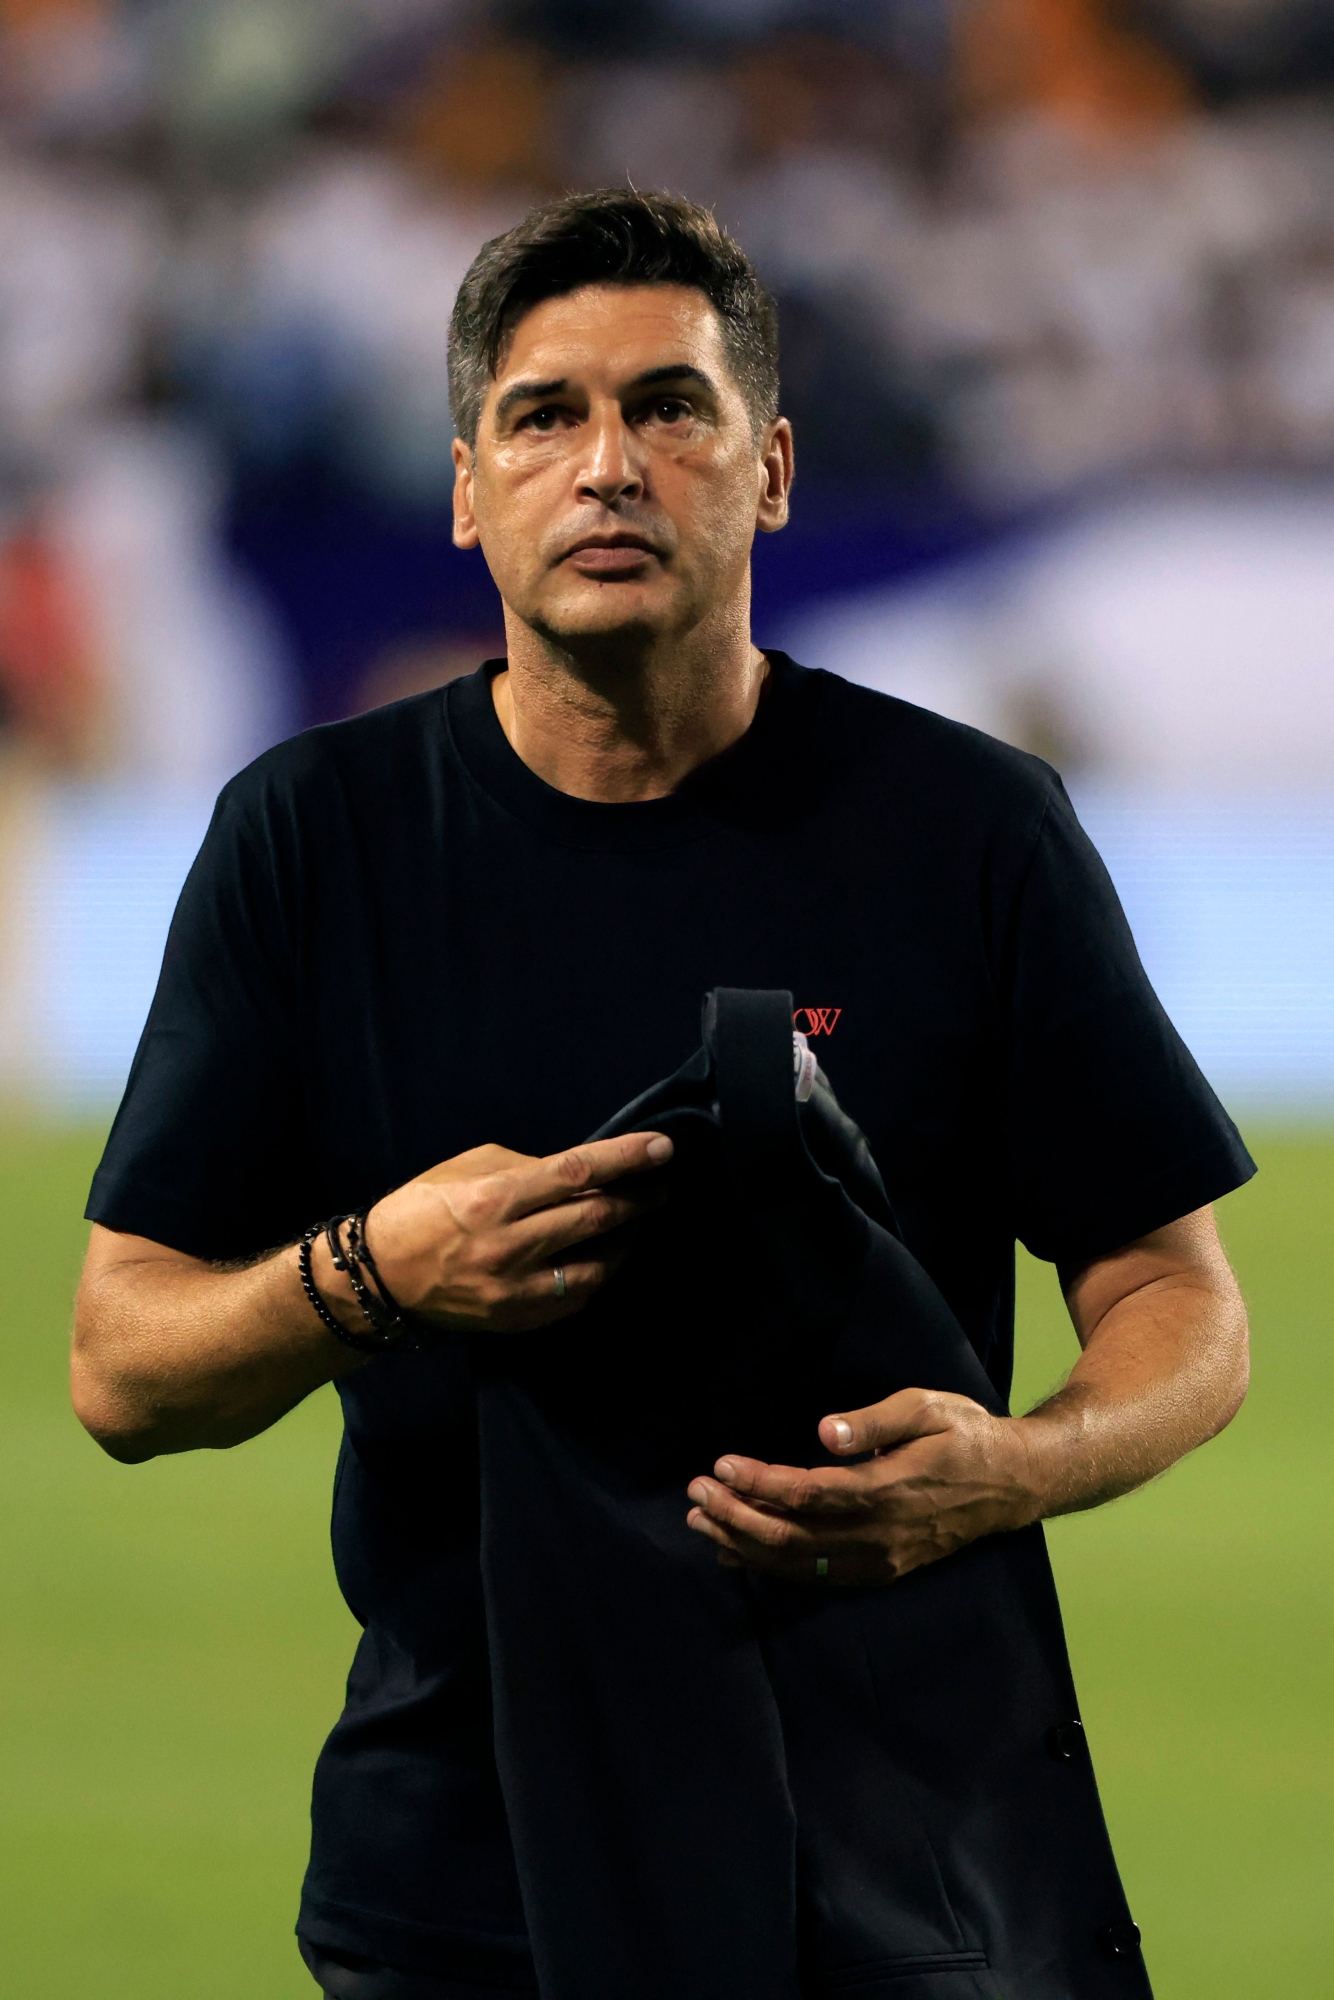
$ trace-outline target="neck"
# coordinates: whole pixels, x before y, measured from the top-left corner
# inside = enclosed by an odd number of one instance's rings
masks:
[[[586,800],[624,804],[671,794],[694,769],[721,753],[744,734],[753,720],[769,665],[750,639],[747,618],[720,626],[706,620],[686,635],[605,641],[596,648],[571,649],[533,631],[506,610],[508,665],[493,678],[493,699],[505,736],[524,763],[553,788]]]

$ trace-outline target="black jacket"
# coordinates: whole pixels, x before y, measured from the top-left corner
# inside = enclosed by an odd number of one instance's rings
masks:
[[[1041,1528],[990,1538],[883,1588],[778,1585],[717,1566],[713,1546],[686,1528],[686,1484],[727,1449],[785,1463],[812,1463],[818,1418],[914,1385],[958,1391],[997,1411],[999,1398],[942,1295],[903,1245],[869,1149],[821,1077],[806,1103],[795,1099],[790,995],[720,989],[706,1006],[704,1045],[688,1065],[629,1105],[595,1136],[657,1128],[675,1139],[669,1197],[618,1280],[570,1325],[479,1354],[482,1545],[499,1766],[543,2000],[798,2000],[1147,2000],[1149,1987],[1109,1845],[1078,1714]]]

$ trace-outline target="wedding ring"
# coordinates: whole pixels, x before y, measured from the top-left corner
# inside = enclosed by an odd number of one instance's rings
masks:
[[[562,1267],[556,1266],[553,1271],[555,1282],[555,1293],[557,1300],[562,1299],[566,1296],[567,1286],[565,1274]]]

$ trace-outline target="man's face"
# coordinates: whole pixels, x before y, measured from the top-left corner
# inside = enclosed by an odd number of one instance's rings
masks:
[[[557,643],[684,633],[730,598],[744,603],[753,533],[783,525],[790,472],[790,431],[781,419],[756,440],[747,402],[729,370],[717,314],[700,291],[663,284],[638,287],[592,286],[538,304],[521,320],[482,410],[475,451],[456,441],[455,540],[462,547],[481,545],[502,597],[523,622]]]

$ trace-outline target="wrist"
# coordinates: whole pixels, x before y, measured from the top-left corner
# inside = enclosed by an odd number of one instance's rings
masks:
[[[340,1272],[334,1264],[325,1235],[322,1230],[311,1243],[311,1277],[324,1302],[346,1328],[358,1332],[362,1323],[362,1314],[346,1271]]]
[[[363,1239],[380,1279],[400,1310],[420,1315],[431,1288],[429,1272],[423,1270],[423,1259],[417,1246],[424,1233],[410,1203],[403,1202],[407,1189],[401,1189],[373,1204],[366,1213],[363,1225]]]
[[[1027,1478],[1035,1499],[1035,1519],[1050,1517],[1088,1504],[1098,1489],[1096,1434],[1091,1425],[1088,1392],[1072,1381],[1027,1415],[1012,1421],[1028,1463]]]
[[[1003,1429],[1005,1467],[1013,1527],[1023,1528],[1043,1519],[1051,1509],[1052,1491],[1050,1440],[1030,1416],[998,1419]]]

